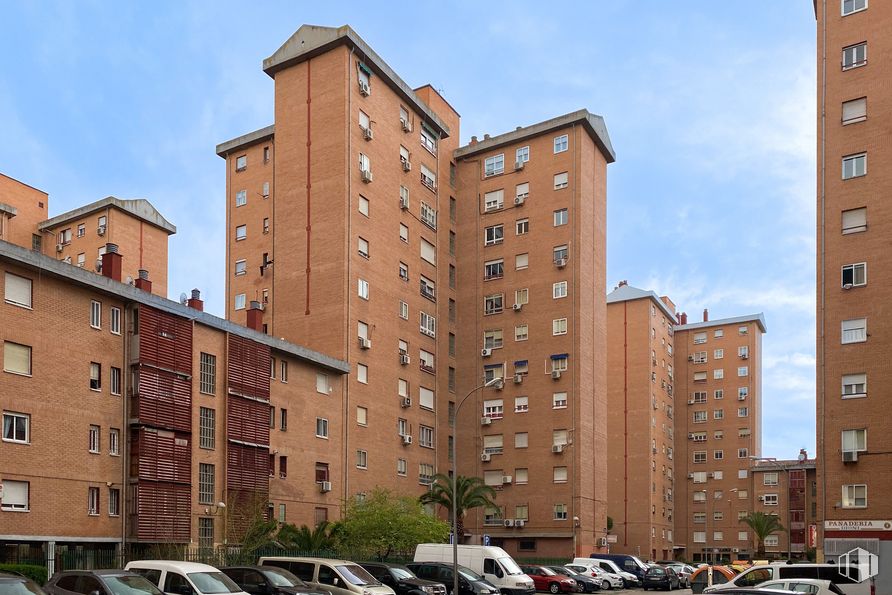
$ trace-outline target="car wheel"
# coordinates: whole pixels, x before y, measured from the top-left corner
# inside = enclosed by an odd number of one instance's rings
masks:
[[[548,589],[550,593],[555,594],[560,593],[560,585],[557,583],[550,583]]]

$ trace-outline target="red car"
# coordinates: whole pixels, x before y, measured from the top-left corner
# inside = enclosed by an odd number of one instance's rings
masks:
[[[521,565],[521,569],[534,581],[536,591],[547,591],[553,594],[564,593],[574,593],[577,589],[577,585],[576,581],[563,575],[558,574],[548,568],[541,566]]]

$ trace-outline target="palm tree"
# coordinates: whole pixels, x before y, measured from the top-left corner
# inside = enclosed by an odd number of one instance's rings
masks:
[[[282,526],[277,536],[279,543],[287,549],[294,549],[304,552],[320,552],[333,550],[336,545],[336,526],[323,520],[311,530],[306,524],[298,528],[294,525],[288,524]]]
[[[764,541],[771,534],[785,530],[776,515],[757,511],[751,513],[739,521],[745,523],[753,530],[758,542],[757,555],[761,558],[765,557]]]
[[[456,490],[457,496],[455,501],[457,514],[456,525],[456,531],[459,544],[464,538],[464,516],[466,512],[474,508],[483,507],[496,507],[495,499],[497,494],[493,488],[485,484],[481,477],[472,477],[456,476]],[[423,494],[420,498],[421,504],[440,504],[451,514],[453,500],[452,479],[446,474],[436,474],[430,492]]]

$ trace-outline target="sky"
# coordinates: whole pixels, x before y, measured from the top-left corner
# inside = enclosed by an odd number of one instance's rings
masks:
[[[657,0],[390,2],[140,2],[0,0],[4,24],[0,42],[0,172],[50,193],[50,216],[108,196],[149,199],[179,230],[170,240],[169,294],[173,299],[197,286],[210,312],[223,315],[225,162],[214,153],[218,143],[273,123],[273,83],[260,66],[303,23],[331,26],[350,24],[413,88],[430,82],[462,114],[461,143],[485,133],[494,135],[583,108],[604,117],[618,160],[608,168],[608,290],[621,281],[668,296],[696,323],[708,307],[711,319],[764,312],[768,329],[763,342],[763,455],[794,459],[801,447],[815,453],[815,19],[810,1],[727,0],[700,3]]]

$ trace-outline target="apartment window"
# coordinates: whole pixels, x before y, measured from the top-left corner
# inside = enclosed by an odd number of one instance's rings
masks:
[[[503,259],[498,259],[500,260],[489,261],[484,264],[484,279],[486,280],[504,277],[504,266]]]
[[[714,359],[723,359],[723,349],[717,349],[715,350],[714,351]]]
[[[409,227],[404,224],[400,223],[399,228],[399,235],[402,242],[409,243]]]
[[[435,282],[427,278],[422,275],[420,278],[420,292],[422,296],[436,302],[436,286]]]
[[[420,314],[420,332],[431,337],[436,337],[436,318],[422,311]]]
[[[715,440],[719,440],[723,439],[724,433],[723,435],[723,430],[716,430],[714,433],[714,438]],[[721,479],[721,472],[716,472],[717,474],[716,479]]]
[[[315,467],[315,483],[320,483],[329,481],[329,463],[316,462]]]
[[[867,231],[867,209],[866,208],[860,208],[842,211],[842,234],[847,234]]]
[[[526,183],[517,184],[515,196],[516,196],[515,204],[519,204],[526,200],[529,196],[529,182],[524,182]]]
[[[407,264],[401,261],[398,268],[399,272],[399,276],[402,280],[407,281],[409,280],[409,268]]]
[[[554,152],[555,154],[569,150],[568,149],[568,135],[565,134],[554,138]]]
[[[739,448],[738,451],[738,458],[741,459],[747,459],[749,455],[748,454],[748,449],[746,448]]]
[[[713,417],[715,420],[719,420],[724,419],[724,416],[723,409],[715,409],[713,412]]]
[[[12,373],[30,376],[32,371],[31,363],[32,357],[32,347],[4,341],[4,371]]]
[[[421,183],[431,190],[436,190],[436,174],[430,169],[423,164],[422,163],[420,170],[420,177]]]
[[[841,0],[841,15],[844,16],[867,9],[868,4],[868,0]]]
[[[82,223],[83,224],[78,224],[77,229],[77,237],[80,238],[85,236],[86,225]]]
[[[519,432],[515,434],[515,448],[519,449],[528,447],[528,438],[529,434],[526,432]]]
[[[101,390],[101,364],[94,362],[90,362],[90,389],[96,391]]]
[[[703,344],[707,342],[707,332],[699,332],[694,334],[693,339],[693,344]]]
[[[110,332],[113,334],[120,335],[121,331],[121,309],[113,306],[110,310]]]
[[[370,172],[370,160],[368,156],[360,152],[359,157],[359,166],[360,172]],[[401,146],[401,153],[403,149]]]
[[[215,410],[210,408],[200,407],[200,438],[199,447],[205,449],[215,449]]]
[[[706,442],[707,438],[707,433],[705,432],[697,432],[691,434],[691,439],[695,442]]]
[[[262,197],[265,199],[269,198],[270,192],[270,182],[266,181],[264,181],[262,185]]]
[[[99,516],[100,498],[99,487],[88,487],[88,515],[93,516]]]
[[[435,358],[434,354],[421,349],[419,353],[420,368],[424,371],[431,373],[435,372]]]
[[[528,338],[528,324],[515,325],[515,341],[526,341]]]
[[[108,512],[109,516],[115,517],[120,516],[120,490],[116,488],[109,488],[108,497],[109,501],[108,508]]]
[[[368,454],[366,450],[356,450],[356,467],[360,469],[367,469],[368,465]]]
[[[502,243],[504,234],[504,226],[501,224],[496,225],[485,228],[485,245],[487,246]]]
[[[842,398],[849,398],[866,397],[867,395],[866,385],[867,379],[867,375],[863,373],[858,374],[848,374],[842,376]]]
[[[559,266],[566,263],[568,259],[569,255],[568,245],[560,245],[553,248],[553,262]]]
[[[247,269],[246,260],[237,260],[235,263],[235,267],[234,276],[240,276],[247,274]]]
[[[400,476],[406,476],[408,469],[408,464],[406,459],[401,459],[401,458],[397,460],[397,474]]]
[[[236,171],[242,171],[246,169],[247,165],[247,155],[241,155],[236,158]]]
[[[739,408],[738,409],[738,417],[748,417],[748,407],[741,407]]]
[[[359,196],[358,209],[360,213],[367,217],[369,216],[370,204],[368,199],[363,196]]]
[[[90,320],[90,325],[92,328],[101,329],[101,303],[97,301],[91,301]]]
[[[568,403],[567,396],[567,392],[559,392],[553,394],[553,409],[563,409],[567,408]]]
[[[236,227],[236,241],[246,240],[247,228],[244,224]]]
[[[706,513],[704,512],[695,512],[693,515],[693,522],[697,524],[704,524],[706,521]]]
[[[110,394],[118,396],[122,395],[121,376],[121,369],[116,367],[110,367]]]
[[[693,353],[690,357],[692,362],[697,364],[702,363],[707,363],[707,351],[699,351]]]
[[[865,429],[855,429],[851,430],[843,430],[841,434],[842,440],[842,450],[844,453],[849,452],[863,452],[867,450],[866,442],[867,430]]]
[[[842,486],[842,508],[866,508],[867,504],[867,488],[866,484],[851,484]]]
[[[449,252],[451,256],[455,256],[457,239],[456,233],[450,229],[449,234]]]
[[[747,377],[748,375],[748,366],[740,366],[742,367],[738,367],[737,373],[738,377]]]
[[[358,297],[365,300],[369,300],[369,284],[366,280],[359,278],[358,281]]]
[[[555,227],[565,225],[568,223],[568,209],[562,209],[553,211],[553,224]]]
[[[723,369],[714,369],[713,371],[713,375],[714,379],[718,380],[719,379],[723,379]]]
[[[421,463],[419,466],[419,484],[424,485],[429,485],[433,483],[434,467],[432,464]]]
[[[527,163],[530,159],[530,146],[524,146],[516,149],[516,163]]]
[[[568,516],[568,508],[566,504],[554,504],[553,509],[553,520],[567,520]]]
[[[515,270],[524,270],[528,268],[529,264],[529,253],[524,253],[515,255]]]
[[[768,486],[778,486],[778,472],[767,472],[763,474],[763,485]]]
[[[316,417],[316,425],[315,436],[321,438],[328,438],[329,432],[329,423],[328,419]]]
[[[5,275],[5,301],[7,303],[28,308],[32,307],[32,280],[6,272]]]
[[[495,329],[493,330],[488,330],[484,331],[484,348],[493,349],[501,348],[503,345],[503,333],[501,329]]]
[[[723,460],[724,456],[723,450],[714,450],[713,453],[714,460]]]
[[[708,418],[708,411],[694,411],[693,414],[693,423],[705,423]]]
[[[3,483],[4,492],[2,502],[0,502],[0,510],[11,511],[29,511],[29,482],[16,481],[5,479]]]
[[[322,394],[329,394],[331,391],[328,375],[321,373],[316,373],[316,392]]]
[[[214,504],[215,482],[215,467],[213,464],[199,463],[199,504]]]
[[[269,429],[275,429],[276,419],[276,408],[273,406],[269,406]]]
[[[487,212],[498,210],[503,208],[504,204],[504,189],[500,189],[495,191],[487,192],[484,196],[484,210]]]
[[[849,289],[853,287],[866,286],[866,263],[856,263],[842,266],[842,285],[843,289]]]
[[[867,171],[867,153],[860,153],[853,155],[843,157],[842,162],[842,179],[850,179],[866,175]]]
[[[694,492],[693,493],[693,501],[696,502],[705,502],[707,493],[706,491],[696,491]]]
[[[529,220],[525,218],[523,219],[516,220],[516,235],[524,235],[529,233]]]
[[[420,255],[422,259],[426,261],[430,264],[436,266],[436,249],[434,245],[423,238],[421,238],[420,243]]]
[[[30,443],[30,415],[3,411],[3,429],[2,440],[4,441],[25,444]]]
[[[269,372],[270,379],[275,379],[276,377],[276,359],[271,357],[270,362],[270,374]]]
[[[553,284],[553,299],[558,299],[567,297],[568,291],[568,286],[567,281],[561,281]]]
[[[553,334],[554,336],[567,334],[567,318],[562,318],[558,319],[553,319]]]
[[[842,124],[846,125],[859,122],[866,120],[867,112],[866,97],[856,99],[842,102]]]
[[[566,483],[568,475],[567,472],[567,467],[563,466],[558,467],[553,467],[553,483]]]
[[[707,472],[705,471],[692,472],[693,477],[692,479],[694,484],[699,484],[706,483],[707,477]]]
[[[563,172],[554,175],[554,188],[555,190],[567,188],[568,186],[568,172]]]
[[[494,175],[500,174],[504,172],[504,154],[498,154],[485,159],[484,166],[484,174],[486,178]]]
[[[240,207],[247,204],[247,194],[246,190],[239,190],[236,194],[236,207]]]
[[[423,122],[420,133],[420,141],[423,147],[433,155],[437,155],[437,137],[433,132],[428,129]]]
[[[200,393],[207,394],[211,395],[215,394],[216,355],[200,352]]]
[[[410,199],[410,191],[408,187],[400,185],[400,202],[401,208],[405,209],[409,209]]]
[[[90,425],[88,435],[88,449],[90,453],[99,454],[101,447],[101,435],[100,437],[101,430],[100,426]]]
[[[243,293],[235,295],[234,300],[234,310],[241,310],[245,309],[246,303],[246,294]]]
[[[707,392],[702,391],[700,392],[694,392],[692,396],[693,403],[707,403]]]
[[[369,258],[370,253],[369,242],[365,239],[359,236],[358,241],[358,252],[361,256],[365,258]]]
[[[503,309],[504,294],[495,294],[484,297],[484,314],[488,315],[501,313]]]
[[[867,63],[867,42],[863,42],[843,48],[842,53],[842,69],[845,70],[863,66]]]
[[[867,337],[866,328],[866,318],[861,318],[859,319],[846,320],[842,321],[842,332],[841,343],[845,344],[862,342],[866,342]]]
[[[707,460],[707,451],[695,451],[693,454],[693,463],[705,463]]]
[[[421,408],[432,411],[435,409],[435,394],[433,390],[425,387],[419,387],[418,399],[418,403]]]

